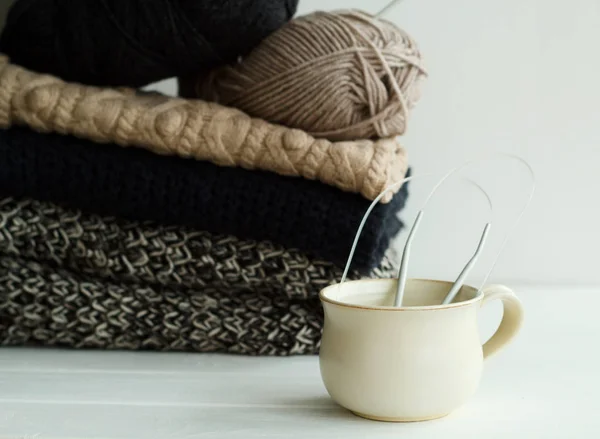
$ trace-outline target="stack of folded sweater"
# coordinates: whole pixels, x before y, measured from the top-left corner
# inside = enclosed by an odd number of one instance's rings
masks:
[[[313,138],[304,132],[252,118],[238,110],[213,103],[169,97],[130,89],[107,89],[67,82],[55,77],[30,71],[0,56],[0,345],[38,345],[87,348],[148,349],[243,353],[249,355],[315,354],[318,350],[323,320],[318,292],[341,277],[357,228],[371,201],[390,183],[402,179],[408,172],[405,152],[394,138],[336,142]],[[362,234],[349,278],[392,276],[391,242],[403,226],[397,215],[407,201],[406,184],[375,207]]]

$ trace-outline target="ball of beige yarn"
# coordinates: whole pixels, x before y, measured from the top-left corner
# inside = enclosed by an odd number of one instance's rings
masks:
[[[409,111],[420,98],[419,86],[426,73],[422,65],[420,52],[414,40],[405,32],[390,22],[375,18],[363,12],[351,10],[331,13],[319,12],[294,19],[266,39],[241,62],[212,72],[196,81],[193,93],[198,97],[238,108],[252,116],[305,131],[314,136],[334,140],[348,140],[396,136],[405,133]]]

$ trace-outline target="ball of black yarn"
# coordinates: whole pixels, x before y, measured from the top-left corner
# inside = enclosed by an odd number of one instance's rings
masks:
[[[190,75],[231,62],[246,54],[265,38],[284,24],[295,14],[298,0],[17,0],[9,12],[4,30],[0,38],[0,51],[10,57],[12,61],[29,69],[58,76],[65,80],[100,86],[121,86],[138,87],[167,78]]]

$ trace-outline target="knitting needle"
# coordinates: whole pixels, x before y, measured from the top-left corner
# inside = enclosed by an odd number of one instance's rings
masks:
[[[394,306],[398,307],[402,306],[403,297],[407,278],[408,266],[408,262],[410,254],[410,249],[413,238],[416,231],[420,222],[422,217],[423,211],[419,211],[414,223],[408,236],[403,252],[400,269],[396,294],[394,302]]]
[[[485,227],[476,250],[472,257],[467,264],[463,269],[459,275],[442,303],[447,304],[451,303],[464,284],[465,279],[471,269],[476,262],[482,250],[491,226],[488,222]]]

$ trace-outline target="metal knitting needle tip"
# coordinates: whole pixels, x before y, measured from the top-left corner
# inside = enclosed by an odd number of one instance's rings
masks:
[[[448,304],[452,302],[457,294],[463,286],[465,279],[471,269],[476,262],[484,246],[491,224],[487,223],[485,227],[476,250],[472,257],[460,273],[452,287],[445,298],[442,304]]]
[[[403,306],[402,305],[404,293],[407,277],[408,266],[408,262],[410,254],[410,248],[416,231],[423,215],[423,211],[419,211],[414,223],[408,236],[403,252],[398,278],[398,282],[397,289],[394,302],[394,306],[397,307]]]

